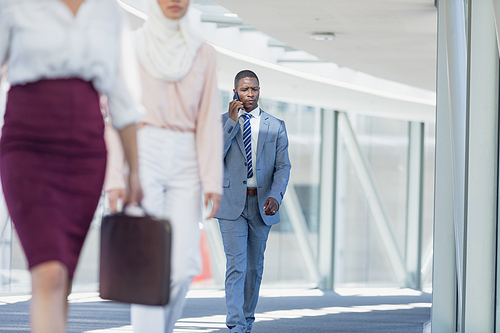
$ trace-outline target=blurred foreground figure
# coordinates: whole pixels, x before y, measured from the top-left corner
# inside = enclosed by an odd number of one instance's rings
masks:
[[[104,138],[104,123],[100,108],[99,94],[107,95],[114,126],[119,130],[131,172],[128,183],[130,189],[127,202],[139,203],[142,196],[138,175],[135,123],[139,116],[119,74],[118,62],[120,46],[121,23],[118,5],[114,0],[87,1],[79,0],[38,1],[34,0],[0,0],[0,63],[6,66],[6,77],[11,86],[8,93],[4,124],[0,144],[0,165],[2,185],[8,209],[27,258],[32,279],[32,298],[30,304],[31,332],[65,333],[67,310],[67,297],[71,289],[71,283],[81,249],[101,194],[106,164],[106,152]]]
[[[148,19],[135,35],[136,52],[140,66],[142,89],[142,103],[146,112],[139,122],[138,143],[140,178],[144,191],[143,209],[150,215],[171,220],[172,231],[171,286],[169,304],[163,307],[132,305],[131,316],[134,332],[149,333],[172,332],[176,321],[180,317],[188,287],[193,277],[200,273],[201,265],[199,224],[202,219],[202,190],[204,194],[205,205],[212,202],[212,210],[208,218],[212,218],[217,211],[222,191],[222,141],[219,96],[216,83],[216,57],[214,49],[202,41],[201,37],[191,29],[186,14],[190,0],[148,0]],[[110,154],[110,175],[106,186],[109,197],[111,210],[116,210],[117,202],[124,194],[124,185],[116,175],[122,172],[122,157],[110,132],[107,137]]]

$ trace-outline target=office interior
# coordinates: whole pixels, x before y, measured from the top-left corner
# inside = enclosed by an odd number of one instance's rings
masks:
[[[500,332],[500,276],[498,212],[499,167],[498,134],[500,0],[358,0],[310,0],[305,3],[291,0],[255,0],[250,3],[238,0],[191,0],[191,17],[206,39],[217,50],[221,113],[225,112],[232,95],[234,75],[241,69],[252,69],[260,77],[262,109],[285,121],[290,141],[291,179],[281,208],[282,222],[272,228],[266,252],[263,287],[336,289],[343,288],[407,288],[432,294],[431,332]],[[0,203],[0,295],[30,293],[29,272],[3,199]],[[217,220],[202,220],[199,225],[203,230],[201,247],[204,266],[202,274],[193,281],[192,288],[223,289],[225,262]],[[96,291],[98,284],[99,229],[100,219],[107,209],[103,195],[81,256],[74,283],[74,291]],[[147,18],[145,0],[118,0],[131,27],[136,28]],[[0,101],[2,106],[8,85],[3,81]]]

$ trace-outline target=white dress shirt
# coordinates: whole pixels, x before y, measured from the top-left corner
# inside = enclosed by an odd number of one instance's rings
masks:
[[[119,68],[120,56],[121,16],[119,6],[115,0],[85,0],[79,8],[75,17],[67,5],[60,0],[0,0],[0,65],[6,64],[6,78],[11,85],[31,83],[42,79],[77,78],[92,82],[95,89],[100,93],[107,95],[112,124],[119,129],[135,122],[140,115],[136,109],[127,89]]]
[[[251,134],[252,163],[253,175],[252,177],[247,179],[247,188],[257,188],[256,167],[257,157],[256,159],[256,154],[258,139],[260,125],[260,121],[261,111],[259,107],[257,107],[248,113],[253,117],[250,118]],[[240,109],[238,113],[238,117],[241,130],[241,133],[243,133],[243,129],[245,117],[242,116],[247,112],[241,109]]]

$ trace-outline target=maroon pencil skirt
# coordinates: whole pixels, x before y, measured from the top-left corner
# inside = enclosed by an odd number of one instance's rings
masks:
[[[0,170],[1,182],[8,209],[26,255],[30,269],[41,263],[54,260],[59,261],[67,267],[70,278],[73,277],[78,258],[101,194],[106,164],[106,150],[104,140],[104,125],[97,93],[91,83],[78,79],[58,79],[56,80],[43,80],[25,85],[12,86],[8,93],[4,124],[0,141]]]

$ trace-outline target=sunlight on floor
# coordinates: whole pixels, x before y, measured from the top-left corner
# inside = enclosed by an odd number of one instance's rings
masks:
[[[385,304],[325,307],[315,309],[309,308],[298,308],[294,309],[269,311],[256,314],[256,322],[273,321],[284,319],[297,319],[307,317],[314,317],[350,313],[366,313],[374,311],[388,311],[407,310],[419,308],[430,308],[432,303]],[[179,319],[174,329],[174,333],[209,333],[218,331],[225,328],[225,314],[218,315]],[[385,288],[341,288],[334,291],[341,296],[371,297],[382,296],[420,296],[422,292],[409,289]],[[320,297],[325,294],[318,289],[276,289],[261,289],[261,297]],[[196,289],[189,291],[187,297],[192,299],[215,298],[224,298],[224,290],[216,290]],[[72,293],[69,298],[69,303],[82,303],[103,302],[98,293]],[[86,331],[83,333],[129,333],[134,331],[131,325],[107,329]],[[6,296],[0,297],[0,306],[20,302],[24,302],[30,299],[29,294],[19,296]]]

